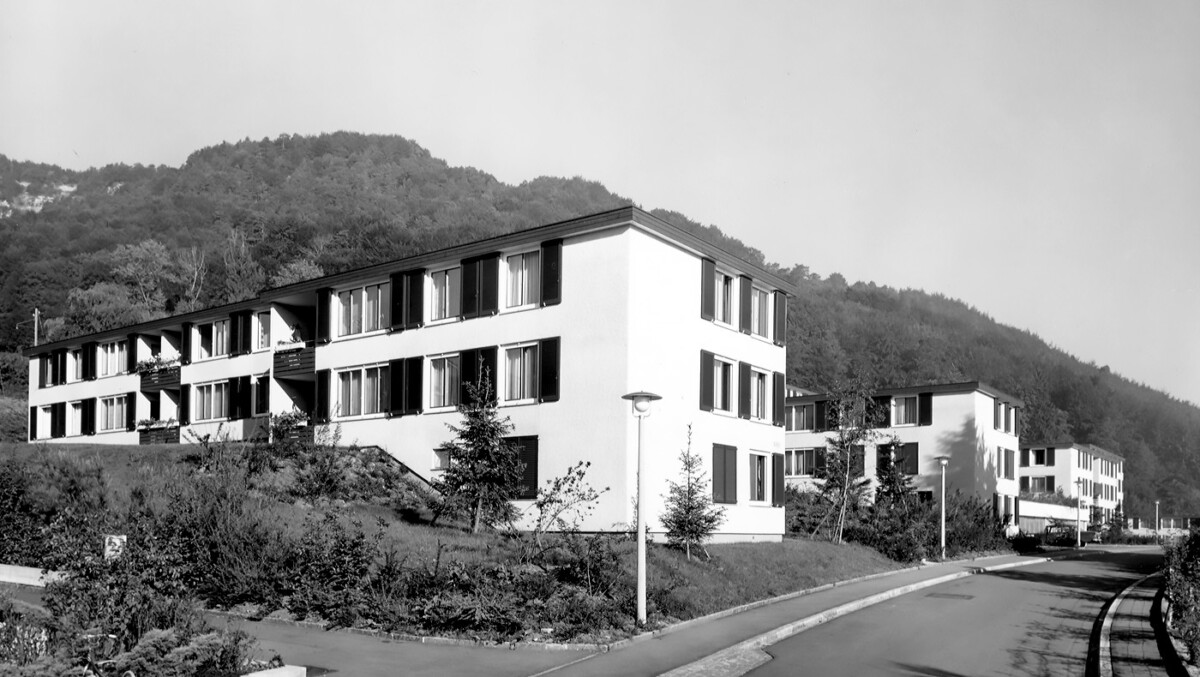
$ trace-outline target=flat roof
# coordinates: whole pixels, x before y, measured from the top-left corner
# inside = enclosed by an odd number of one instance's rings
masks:
[[[1012,404],[1018,407],[1024,407],[1024,401],[978,380],[958,383],[942,384],[926,384],[874,390],[871,396],[888,396],[911,395],[923,393],[964,393],[977,391]],[[831,393],[815,393],[794,397],[789,397],[785,399],[785,404],[802,404],[831,399]]]

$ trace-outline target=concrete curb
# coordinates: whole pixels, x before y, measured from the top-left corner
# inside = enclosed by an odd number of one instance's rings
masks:
[[[1099,677],[1112,677],[1113,672],[1110,635],[1115,616],[1122,601],[1136,588],[1150,578],[1158,575],[1162,572],[1154,572],[1134,582],[1121,591],[1112,601],[1108,608],[1102,621],[1098,644],[1099,668]]]
[[[845,615],[908,593],[977,574],[1021,567],[1052,561],[1054,558],[1044,557],[987,567],[978,567],[899,587],[844,604],[779,627],[689,664],[664,673],[663,677],[737,677],[771,659],[762,649],[802,632]]]

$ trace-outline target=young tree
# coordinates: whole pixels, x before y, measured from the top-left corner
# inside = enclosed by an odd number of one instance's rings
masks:
[[[449,465],[440,480],[435,480],[435,485],[445,496],[444,508],[468,506],[471,512],[472,533],[478,533],[482,524],[512,521],[515,511],[510,502],[517,495],[525,465],[519,458],[517,450],[503,439],[513,430],[509,417],[499,419],[495,394],[488,374],[483,369],[479,382],[465,384],[467,397],[465,402],[459,404],[458,411],[463,417],[462,427],[447,424],[455,439],[442,445],[437,450],[449,453]]]
[[[827,438],[827,446],[824,469],[818,468],[817,477],[823,479],[821,493],[831,508],[822,522],[830,518],[834,519],[829,540],[836,543],[841,543],[849,509],[862,503],[870,479],[865,476],[865,445],[874,441],[880,435],[876,430],[883,416],[871,396],[871,391],[865,380],[860,377],[854,377],[836,385],[827,406],[828,426],[833,432]]]
[[[661,520],[666,529],[669,544],[683,549],[690,561],[692,545],[698,547],[704,552],[706,559],[710,558],[703,544],[724,520],[724,508],[713,505],[708,480],[702,468],[703,460],[701,456],[692,453],[691,444],[692,430],[689,424],[687,435],[687,446],[679,455],[682,471],[681,483],[668,480],[669,490],[666,500],[665,512]]]

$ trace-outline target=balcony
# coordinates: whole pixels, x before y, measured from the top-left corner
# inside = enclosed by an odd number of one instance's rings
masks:
[[[312,344],[305,342],[299,342],[294,344],[279,346],[274,350],[273,365],[275,378],[295,378],[307,376],[311,377],[315,372],[315,348]]]
[[[157,392],[163,390],[177,390],[180,386],[180,367],[176,365],[167,367],[143,370],[141,372],[140,390],[145,393],[150,392]]]
[[[139,429],[139,445],[162,444],[178,444],[180,441],[180,427],[177,425],[166,427],[144,427]]]

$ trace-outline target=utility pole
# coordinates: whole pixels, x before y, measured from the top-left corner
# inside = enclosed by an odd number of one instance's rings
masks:
[[[35,307],[33,311],[34,334],[33,345],[36,347],[39,343],[39,336],[40,314],[39,308]]]

